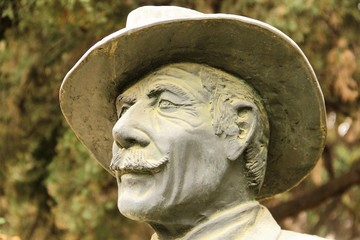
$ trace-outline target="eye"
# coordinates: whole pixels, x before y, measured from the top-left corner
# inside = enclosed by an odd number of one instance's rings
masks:
[[[165,109],[175,108],[179,107],[179,105],[172,102],[168,100],[162,99],[159,102],[158,106],[160,107],[158,108]]]
[[[118,119],[120,119],[126,112],[130,107],[131,106],[123,106],[120,111],[119,116],[118,114]]]

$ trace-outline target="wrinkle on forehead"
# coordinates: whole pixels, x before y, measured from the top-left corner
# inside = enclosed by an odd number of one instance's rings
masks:
[[[184,95],[184,93],[189,94],[193,97],[196,98],[202,102],[208,102],[210,98],[209,92],[204,88],[198,71],[190,71],[194,68],[186,68],[186,70],[181,68],[194,63],[184,63],[182,64],[173,64],[165,66],[153,72],[141,79],[135,83],[121,94],[120,94],[118,98],[126,100],[129,100],[129,102],[139,97],[139,95],[147,94],[151,91],[156,88],[169,88],[165,90],[174,90],[176,94]],[[183,89],[183,91],[178,91],[175,89]]]
[[[199,68],[193,68],[188,66],[194,65],[198,65],[199,64],[191,63],[178,63],[176,64],[171,64],[161,68],[153,73],[153,74],[149,76],[150,78],[153,76],[160,80],[162,79],[177,82],[175,81],[180,80],[184,82],[186,87],[187,86],[191,88],[189,89],[198,89],[199,91],[198,93],[204,97],[207,93],[207,92],[202,86],[200,75]]]

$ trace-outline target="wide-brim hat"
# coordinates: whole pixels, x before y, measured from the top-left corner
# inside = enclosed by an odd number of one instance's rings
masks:
[[[290,189],[307,175],[320,157],[324,146],[326,131],[326,122],[323,96],[313,70],[307,59],[296,43],[279,30],[265,23],[245,17],[226,14],[204,14],[188,9],[176,7],[153,7],[149,6],[136,9],[129,14],[126,27],[104,38],[88,50],[68,73],[63,81],[60,91],[61,108],[66,119],[78,137],[103,167],[109,171],[109,166],[112,156],[112,129],[116,121],[115,98],[129,85],[148,73],[166,64],[180,62],[192,62],[206,64],[242,78],[257,91],[263,100],[270,123],[270,136],[267,167],[264,183],[257,198],[261,199]]]

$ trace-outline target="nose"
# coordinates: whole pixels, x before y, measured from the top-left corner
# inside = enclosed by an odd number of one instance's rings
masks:
[[[112,133],[114,140],[116,144],[119,148],[124,148],[126,149],[137,145],[143,147],[147,146],[150,142],[150,138],[145,132],[144,128],[144,124],[146,124],[146,117],[140,113],[139,108],[142,108],[135,104],[128,110],[126,112],[116,123],[113,128]]]

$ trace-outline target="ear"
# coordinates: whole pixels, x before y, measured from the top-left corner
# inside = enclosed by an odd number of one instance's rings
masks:
[[[256,107],[254,104],[247,102],[243,100],[238,100],[232,104],[233,108],[236,114],[234,123],[232,126],[237,130],[234,130],[232,135],[227,139],[228,141],[226,145],[227,158],[232,161],[237,159],[241,156],[251,140],[253,136],[256,129],[257,123],[257,116],[258,112]]]

